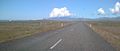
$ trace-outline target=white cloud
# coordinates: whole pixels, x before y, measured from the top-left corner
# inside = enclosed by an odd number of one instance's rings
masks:
[[[105,12],[103,8],[100,8],[96,11],[98,11],[99,15],[105,15]]]
[[[49,17],[58,17],[71,16],[72,15],[66,7],[62,7],[64,8],[54,8],[50,14],[49,13]]]
[[[110,8],[110,10],[113,14],[117,14],[120,13],[120,2],[116,2],[115,6],[113,7],[115,8]]]

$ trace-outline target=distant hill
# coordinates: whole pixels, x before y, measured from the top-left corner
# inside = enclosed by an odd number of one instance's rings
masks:
[[[98,18],[94,19],[94,20],[99,21],[120,21],[120,17],[102,17]]]
[[[68,17],[53,17],[45,19],[39,20],[0,20],[0,22],[10,22],[13,21],[11,22],[16,21],[20,22],[18,21],[27,22],[33,21],[31,22],[36,21],[34,22],[38,21],[36,22],[43,21],[51,21],[49,20],[56,21],[120,21],[120,16],[116,17],[100,17],[95,19],[85,18],[80,18],[70,17],[66,16]]]
[[[79,20],[77,18],[67,17],[51,17],[53,18],[48,18],[48,20],[53,20],[64,21],[72,21]]]
[[[49,18],[46,20],[52,20],[65,21],[86,21],[91,19],[84,18],[80,18],[68,17],[52,17],[54,18]]]

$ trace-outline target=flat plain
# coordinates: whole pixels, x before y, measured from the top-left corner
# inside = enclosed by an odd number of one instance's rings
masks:
[[[12,21],[0,22],[0,42],[4,42],[15,39],[24,38],[22,37],[30,36],[37,33],[44,32],[45,32],[58,29],[68,25],[69,24],[71,23],[61,21],[57,21],[45,20],[39,20],[33,21],[29,20],[31,21],[27,20],[29,21]],[[61,25],[62,23],[62,27]]]

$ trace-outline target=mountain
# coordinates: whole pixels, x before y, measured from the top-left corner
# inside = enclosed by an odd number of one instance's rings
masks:
[[[86,21],[91,19],[83,18],[78,18],[70,17],[66,16],[68,17],[58,17],[48,18],[48,20],[52,20],[65,21]]]
[[[48,20],[53,20],[64,21],[75,21],[80,20],[78,18],[68,17],[51,17],[53,18],[48,18]]]
[[[94,19],[94,20],[99,21],[120,21],[120,16],[116,17],[102,17]]]
[[[42,20],[47,21],[51,20],[56,21],[120,21],[120,16],[116,17],[100,17],[95,19],[83,18],[79,18],[67,16],[65,17],[53,17],[45,19]],[[33,20],[0,20],[0,22],[4,22],[17,21],[35,21]],[[39,20],[34,20],[37,21],[41,21]]]

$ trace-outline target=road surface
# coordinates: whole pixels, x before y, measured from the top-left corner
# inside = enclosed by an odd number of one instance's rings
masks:
[[[41,33],[39,33],[33,36],[28,37],[16,40],[11,41],[6,43],[1,43],[0,46],[0,51],[117,51],[114,48],[101,37],[91,29],[83,23],[82,22],[78,22],[80,23],[77,23],[73,25],[66,27],[62,29],[48,32],[44,33],[39,34]]]

